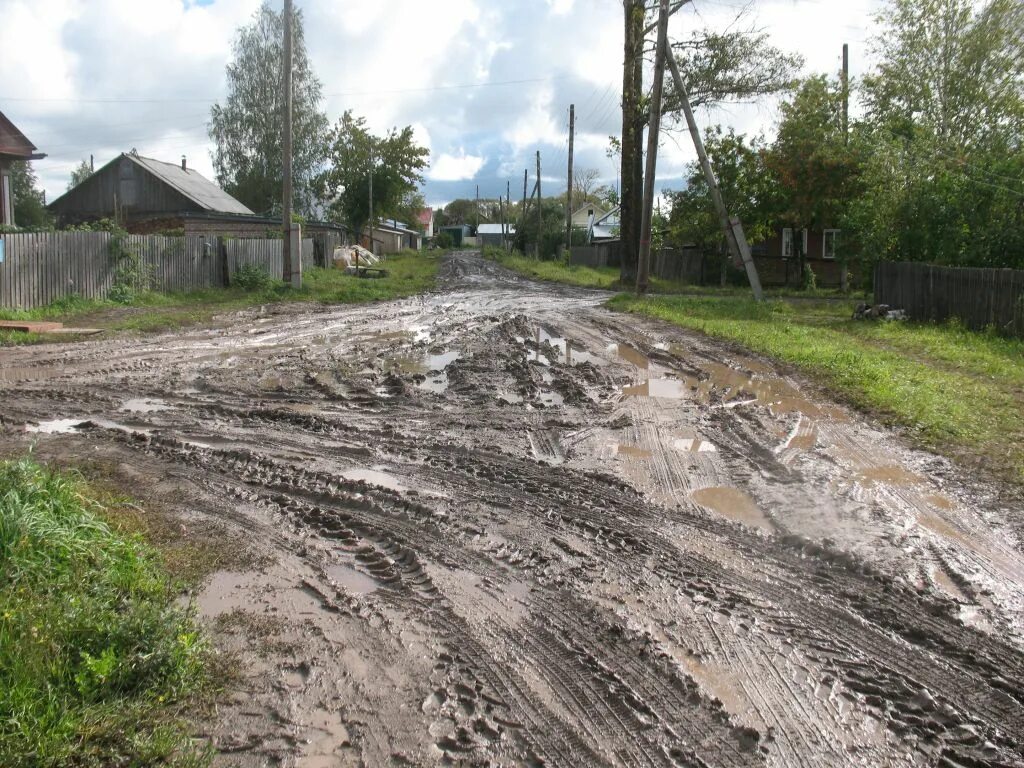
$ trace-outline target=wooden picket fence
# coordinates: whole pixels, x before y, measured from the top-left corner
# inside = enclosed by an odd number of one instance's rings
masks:
[[[70,296],[92,299],[107,298],[120,266],[111,252],[112,234],[104,232],[50,232],[0,235],[3,259],[0,263],[0,309],[34,309]],[[148,289],[163,292],[178,292],[226,286],[239,266],[250,264],[261,267],[274,277],[281,277],[283,269],[283,241],[279,239],[228,239],[198,235],[171,237],[148,235],[128,235],[122,241],[123,248],[138,256],[139,271]],[[306,238],[302,245],[302,265],[306,267],[313,265],[314,243]]]
[[[966,268],[941,267],[909,262],[881,262],[875,267],[874,280],[875,301],[904,311],[913,319],[941,322],[956,317],[968,328],[982,330],[991,327],[1009,335],[1024,337],[1024,271],[1008,269]]]

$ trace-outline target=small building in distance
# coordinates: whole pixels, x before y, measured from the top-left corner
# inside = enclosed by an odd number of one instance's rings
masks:
[[[588,203],[580,208],[571,216],[572,226],[575,229],[588,230],[592,222],[602,218],[610,212],[598,205],[592,203]]]
[[[423,235],[426,239],[431,239],[434,235],[434,209],[429,207],[422,210],[418,215],[418,222],[422,229]]]
[[[421,250],[423,235],[402,223],[392,219],[388,220],[384,219],[379,221],[373,228],[373,248],[364,243],[369,249],[377,255],[388,255],[408,249],[415,250]]]
[[[461,247],[470,244],[472,228],[468,225],[462,224],[440,227],[439,232],[447,233],[452,238],[452,247]]]
[[[502,228],[503,224],[480,224],[477,230],[477,240],[480,247],[489,246],[501,247],[503,245]],[[514,227],[509,224],[504,224],[505,232],[504,243],[510,243],[514,237],[516,232]]]
[[[13,188],[11,173],[12,167],[15,162],[46,158],[45,154],[37,153],[35,145],[0,111],[0,226],[15,226]]]

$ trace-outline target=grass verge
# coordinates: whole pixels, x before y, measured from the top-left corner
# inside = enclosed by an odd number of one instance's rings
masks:
[[[790,364],[856,406],[904,428],[922,446],[974,466],[983,466],[998,476],[1024,486],[1024,420],[1019,416],[1024,406],[1024,341],[971,332],[958,326],[903,323],[882,324],[850,320],[851,304],[768,302],[760,305],[750,300],[662,296],[645,298],[621,295],[608,302],[612,309],[655,317],[729,341]]]
[[[68,297],[46,307],[27,311],[15,310],[0,311],[0,319],[17,320],[55,320],[76,326],[125,331],[149,332],[173,329],[207,322],[217,314],[263,304],[299,301],[333,303],[362,303],[400,298],[433,289],[440,261],[436,255],[417,252],[406,252],[388,258],[384,265],[389,276],[378,279],[364,279],[344,274],[342,270],[313,268],[304,272],[302,289],[296,291],[285,287],[280,281],[267,280],[248,289],[237,287],[178,293],[142,293],[128,304]],[[0,346],[34,343],[56,339],[69,340],[67,336],[55,337],[38,334],[0,332]]]
[[[189,739],[184,713],[210,688],[209,653],[187,610],[175,604],[176,592],[158,554],[138,537],[119,533],[107,521],[108,509],[81,477],[53,472],[27,459],[0,462],[0,764],[14,768],[44,766],[172,765],[181,768],[206,764],[209,756]]]

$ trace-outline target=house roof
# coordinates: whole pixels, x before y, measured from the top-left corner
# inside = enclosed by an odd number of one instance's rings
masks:
[[[0,111],[0,154],[12,155],[28,159],[39,159],[46,156],[36,154],[36,146]]]
[[[502,224],[480,224],[477,229],[477,235],[502,235]],[[505,234],[515,234],[515,229],[509,224],[505,224]]]
[[[429,225],[433,219],[434,213],[432,208],[425,208],[419,212],[418,217],[418,221],[425,226]]]
[[[169,163],[128,153],[122,155],[139,165],[179,192],[205,210],[227,213],[254,215],[252,211],[215,184],[194,170],[184,169],[178,164]]]
[[[404,234],[412,234],[419,235],[420,233],[410,228],[403,223],[393,219],[389,220],[385,219],[381,219],[374,229],[387,230]]]

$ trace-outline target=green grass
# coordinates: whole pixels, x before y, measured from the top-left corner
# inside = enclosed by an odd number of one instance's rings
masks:
[[[955,324],[876,323],[851,320],[852,304],[772,301],[759,305],[750,300],[721,298],[665,297],[639,298],[620,294],[608,303],[612,309],[652,316],[726,340],[790,364],[861,409],[880,415],[886,421],[906,428],[920,445],[971,464],[982,464],[998,476],[1024,485],[1024,341],[971,332]]]
[[[609,290],[635,290],[635,285],[623,285],[620,280],[620,271],[618,267],[591,267],[567,264],[563,261],[540,261],[516,252],[506,253],[497,248],[487,247],[483,249],[483,257],[496,261],[507,268],[532,279],[567,284],[587,288]],[[745,286],[696,285],[663,279],[652,275],[649,282],[649,293],[660,294],[735,297],[742,298],[750,296],[750,288]],[[773,297],[788,297],[805,299],[842,297],[839,292],[825,289],[802,291],[791,288],[765,289],[765,295]]]
[[[297,291],[287,288],[279,281],[268,281],[267,285],[247,290],[237,287],[178,293],[142,293],[128,304],[69,297],[46,307],[30,310],[0,310],[0,319],[19,320],[57,320],[70,325],[120,331],[150,332],[178,328],[207,322],[215,315],[256,305],[295,301],[337,303],[361,303],[394,299],[430,290],[435,286],[440,259],[437,255],[417,252],[405,252],[388,258],[383,265],[388,271],[388,276],[380,279],[365,279],[343,274],[341,270],[316,268],[308,269],[303,276],[303,287]],[[48,341],[52,336],[0,332],[0,346]]]
[[[209,687],[209,653],[187,610],[175,605],[176,590],[162,566],[159,554],[137,537],[120,533],[106,519],[109,509],[80,477],[50,471],[27,459],[0,462],[0,765],[10,768],[53,766],[163,765],[190,766],[207,764],[207,755],[189,740],[183,714]]]

